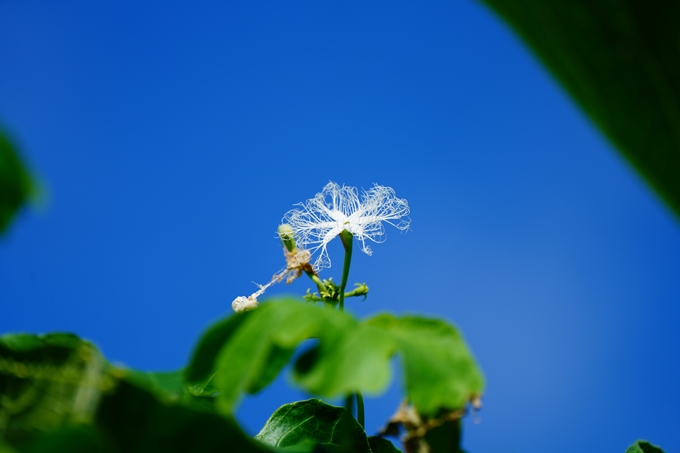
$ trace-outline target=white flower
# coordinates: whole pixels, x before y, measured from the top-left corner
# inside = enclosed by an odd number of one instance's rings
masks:
[[[318,271],[331,266],[331,262],[327,250],[327,244],[344,230],[348,231],[360,242],[365,253],[371,256],[372,252],[366,240],[379,243],[384,241],[384,221],[402,231],[408,230],[410,223],[408,216],[410,210],[406,200],[397,198],[393,189],[376,184],[372,189],[362,192],[362,197],[360,201],[356,188],[329,182],[319,194],[303,203],[299,203],[300,208],[294,209],[285,214],[282,221],[292,226],[297,246],[308,250],[313,254],[320,251],[313,267]]]

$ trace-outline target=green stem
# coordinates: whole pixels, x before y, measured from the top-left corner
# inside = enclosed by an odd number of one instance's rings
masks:
[[[353,241],[353,235],[344,229],[339,235],[345,249],[345,253],[339,299],[339,310],[343,312],[344,308],[345,289],[347,284],[351,260]],[[358,391],[355,393],[357,406],[357,420],[364,429],[364,404],[362,392]],[[346,400],[346,406],[350,412],[351,415],[352,411],[352,395],[349,395]]]
[[[343,268],[342,278],[340,286],[339,303],[339,310],[344,312],[344,306],[345,290],[347,283],[351,261],[352,253],[353,239],[353,235],[349,232],[347,230],[343,230],[339,235],[342,242],[345,250],[345,254]]]
[[[305,272],[316,285],[318,290],[320,294],[325,290],[325,287],[323,283],[318,276],[314,273],[310,271],[305,271]]]
[[[354,408],[354,394],[350,394],[346,396],[344,406],[347,412],[352,416],[353,416]]]
[[[356,392],[357,410],[357,420],[361,427],[365,429],[364,416],[364,403],[363,396],[360,390]]]

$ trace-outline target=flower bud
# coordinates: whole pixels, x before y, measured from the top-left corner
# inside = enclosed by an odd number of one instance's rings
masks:
[[[293,253],[296,247],[294,236],[294,230],[289,224],[283,224],[278,227],[278,233],[281,240],[283,244],[289,252]]]
[[[259,304],[256,298],[251,297],[239,296],[232,303],[232,308],[236,313],[253,310],[258,307]]]

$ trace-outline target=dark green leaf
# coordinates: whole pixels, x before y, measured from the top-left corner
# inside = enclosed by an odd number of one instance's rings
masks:
[[[507,21],[540,58],[590,117],[676,212],[680,215],[680,53],[678,49],[678,30],[680,26],[680,2],[661,0],[640,1],[632,0],[582,0],[560,1],[528,0],[483,0]]]
[[[642,440],[638,440],[626,450],[626,453],[664,453],[661,448],[650,443]]]
[[[377,436],[373,436],[368,438],[370,448],[372,453],[401,453],[401,451],[397,448],[388,440]],[[437,451],[436,449],[432,451]]]
[[[181,380],[182,372],[150,373],[112,368],[90,343],[70,334],[30,335],[26,333],[0,336],[0,428],[5,444],[0,442],[0,452],[50,453],[62,451],[108,453],[168,453],[236,451],[246,453],[269,453],[278,451],[254,440],[243,433],[233,419],[215,414],[211,404],[203,404],[206,399],[192,397],[183,391]]]
[[[244,434],[233,419],[182,405],[160,401],[151,393],[123,380],[117,383],[115,391],[105,396],[100,405],[96,422],[99,429],[118,451],[128,453],[203,453],[231,451],[249,453],[266,453],[274,450],[253,440]]]
[[[4,231],[17,211],[32,195],[34,191],[34,186],[14,147],[0,129],[0,234]]]
[[[427,431],[424,437],[424,440],[427,444],[432,452],[449,453],[464,453],[460,446],[461,435],[460,420],[454,420],[450,421],[447,421]]]
[[[98,432],[90,427],[80,426],[76,427],[70,427],[56,431],[40,437],[28,448],[22,450],[22,453],[58,453],[62,452],[75,453],[117,453],[117,451],[110,446],[106,444]]]
[[[68,423],[86,423],[92,419],[101,392],[107,384],[105,370],[109,367],[96,349],[89,343],[69,334],[30,335],[25,333],[0,336],[0,399],[2,403],[4,439],[14,445],[22,445],[34,438],[37,433],[53,431]]]
[[[422,414],[434,413],[441,407],[460,408],[483,390],[483,379],[462,338],[454,328],[442,321],[413,317],[397,318],[391,315],[382,315],[361,323],[347,313],[289,300],[280,300],[262,304],[234,329],[227,321],[217,325],[230,328],[229,336],[223,335],[225,342],[216,357],[217,345],[196,351],[195,356],[200,354],[201,372],[189,369],[187,374],[202,382],[214,375],[219,391],[218,401],[222,410],[229,414],[243,392],[259,391],[264,376],[271,380],[271,370],[280,371],[280,364],[273,368],[269,361],[277,349],[291,351],[308,338],[318,338],[318,345],[310,353],[302,355],[294,376],[297,383],[310,392],[327,397],[343,396],[359,390],[373,395],[381,391],[389,384],[391,371],[390,360],[395,353],[401,353],[405,371],[407,396]],[[216,328],[209,330],[211,337],[217,337]]]
[[[9,445],[0,440],[0,453],[17,453],[16,450]]]
[[[153,392],[159,396],[163,396],[172,399],[177,399],[186,394],[183,378],[184,370],[178,370],[170,372],[146,372],[129,369],[119,370],[120,374],[135,384]]]
[[[283,405],[272,415],[255,439],[274,447],[291,447],[302,445],[319,444],[327,446],[333,446],[355,453],[371,453],[365,432],[357,422],[344,408],[329,405],[317,399],[312,399]]]

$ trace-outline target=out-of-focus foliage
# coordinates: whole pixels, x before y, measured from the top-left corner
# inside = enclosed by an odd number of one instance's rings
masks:
[[[115,368],[108,364],[91,343],[70,334],[57,333],[45,335],[13,334],[0,337],[0,453],[54,453],[63,451],[104,453],[141,452],[211,452],[234,451],[248,453],[287,452],[359,452],[369,453],[398,451],[387,440],[368,437],[360,425],[344,408],[332,406],[315,399],[286,405],[276,410],[255,440],[244,434],[232,417],[218,414],[214,409],[214,398],[193,396],[182,381],[183,371],[155,373]]]
[[[483,391],[483,377],[463,339],[456,329],[443,321],[412,316],[395,317],[386,313],[360,322],[349,314],[292,300],[276,300],[261,305],[257,310],[233,316],[211,328],[200,342],[187,370],[187,378],[196,394],[201,394],[208,383],[214,384],[219,391],[218,405],[226,414],[232,410],[243,392],[255,393],[276,376],[299,344],[311,338],[317,340],[295,363],[294,381],[315,395],[331,397],[349,395],[357,390],[375,394],[384,390],[389,382],[391,371],[391,359],[396,353],[401,355],[406,385],[406,397],[423,414],[433,414],[441,408],[457,409],[463,407]]]
[[[99,452],[103,453],[142,452],[214,452],[231,451],[263,453],[279,451],[246,436],[232,418],[217,414],[210,399],[193,397],[177,382],[182,373],[144,373],[118,369],[108,364],[92,344],[70,334],[54,334],[44,335],[14,334],[0,337],[0,452]],[[297,451],[311,451],[313,444],[306,449]]]
[[[21,161],[15,147],[0,128],[0,235],[4,232],[9,225],[12,219],[21,206],[33,195],[34,190],[34,186],[24,165]]]
[[[19,444],[32,437],[35,429],[50,431],[69,423],[86,423],[92,420],[103,388],[110,386],[105,374],[106,363],[92,345],[70,334],[53,334],[42,336],[18,334],[0,336],[0,431],[4,433],[4,440]]]
[[[483,0],[510,24],[568,91],[588,115],[612,141],[622,153],[676,212],[680,216],[680,48],[678,31],[680,27],[680,2],[663,0],[608,0],[604,1],[582,0],[549,1],[539,0]]]

